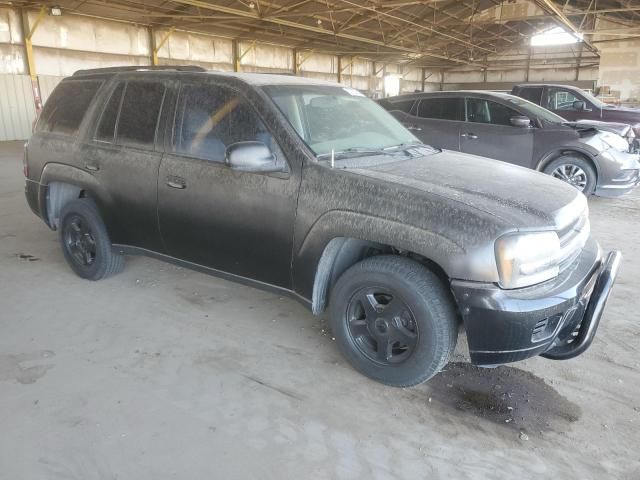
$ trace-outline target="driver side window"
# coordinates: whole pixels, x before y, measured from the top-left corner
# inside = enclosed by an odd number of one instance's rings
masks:
[[[521,114],[499,103],[479,98],[466,98],[466,114],[468,122],[491,124],[496,125],[511,126],[511,118]]]
[[[252,106],[245,101],[238,92],[213,85],[185,84],[181,87],[174,131],[174,149],[176,153],[224,164],[227,147],[235,143],[253,141],[261,142],[267,146],[284,166],[284,156],[277,144]]]
[[[546,108],[550,110],[574,110],[574,102],[579,101],[584,101],[580,98],[579,98],[571,92],[567,90],[555,88],[550,88],[549,91]]]

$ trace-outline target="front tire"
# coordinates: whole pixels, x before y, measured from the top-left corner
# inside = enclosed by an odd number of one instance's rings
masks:
[[[62,209],[60,215],[59,236],[65,260],[77,275],[88,280],[100,280],[121,271],[124,266],[124,257],[112,251],[112,245],[105,225],[94,202],[87,198],[81,198],[69,202]]]
[[[596,187],[597,177],[595,169],[588,161],[583,158],[572,156],[563,156],[550,163],[545,167],[544,172],[569,184],[583,193],[588,196],[593,194]]]
[[[456,311],[450,293],[436,275],[421,264],[404,257],[386,255],[368,258],[351,267],[341,276],[332,289],[330,303],[332,332],[343,355],[358,371],[372,379],[390,386],[407,387],[424,382],[440,371],[448,361],[455,348],[458,328]]]

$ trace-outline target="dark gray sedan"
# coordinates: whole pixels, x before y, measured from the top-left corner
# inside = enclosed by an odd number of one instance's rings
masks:
[[[568,122],[550,111],[521,98],[507,94],[474,91],[419,93],[387,98],[378,102],[388,110],[422,141],[435,147],[463,152],[504,161],[541,171],[568,182],[587,195],[618,196],[631,191],[640,181],[638,155],[629,153],[628,143],[621,137],[612,132],[601,131],[591,126]]]

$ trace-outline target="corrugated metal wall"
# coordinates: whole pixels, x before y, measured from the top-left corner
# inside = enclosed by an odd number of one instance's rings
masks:
[[[22,75],[0,74],[0,141],[13,140],[20,140],[27,139],[31,133],[31,126],[36,113],[34,103],[30,77],[26,75]]]

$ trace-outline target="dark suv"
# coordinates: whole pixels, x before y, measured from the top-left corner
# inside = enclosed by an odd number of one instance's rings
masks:
[[[589,125],[570,124],[560,117],[537,105],[516,96],[500,93],[481,91],[440,92],[417,93],[388,98],[378,101],[422,141],[433,146],[505,161],[547,173],[574,186],[586,195],[617,196],[631,192],[640,181],[640,166],[638,154],[630,153],[628,143],[619,134],[609,131],[602,131]]]
[[[592,342],[622,256],[616,251],[604,257],[590,233],[586,198],[575,189],[541,174],[507,164],[438,151],[423,144],[379,106],[356,91],[336,84],[291,76],[210,73],[194,68],[164,68],[153,72],[129,68],[82,71],[61,82],[47,102],[25,151],[26,195],[32,210],[58,232],[66,261],[79,276],[95,281],[122,270],[125,254],[143,254],[298,298],[317,315],[329,305],[332,331],[343,354],[360,372],[388,385],[409,386],[428,379],[445,365],[455,346],[460,322],[466,327],[472,361],[481,366],[509,362],[540,354],[553,359],[576,357]]]

